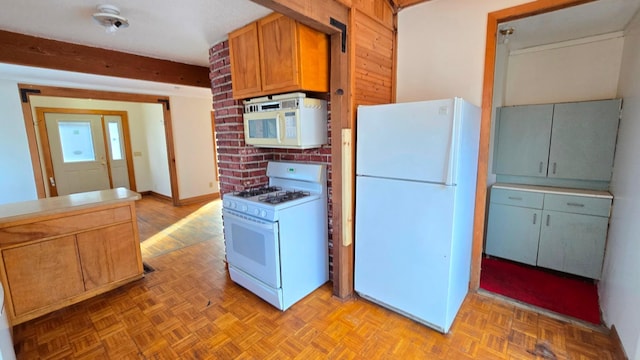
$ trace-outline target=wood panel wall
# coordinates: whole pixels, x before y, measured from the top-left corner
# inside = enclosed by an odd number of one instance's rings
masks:
[[[352,11],[353,37],[352,43],[354,51],[353,56],[353,94],[354,104],[353,113],[355,117],[357,105],[390,103],[395,101],[395,60],[396,36],[395,19],[393,11],[388,2],[380,0],[372,1],[358,0],[354,2],[355,7]]]

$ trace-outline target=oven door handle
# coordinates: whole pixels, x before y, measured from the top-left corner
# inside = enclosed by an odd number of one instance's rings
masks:
[[[274,224],[269,222],[265,222],[260,220],[254,219],[249,218],[241,215],[237,215],[226,211],[226,215],[232,220],[249,226],[256,226],[263,229],[267,230],[271,230],[274,228]]]

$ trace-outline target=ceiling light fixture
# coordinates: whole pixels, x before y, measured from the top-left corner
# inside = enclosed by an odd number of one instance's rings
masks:
[[[502,43],[504,44],[508,44],[509,40],[509,36],[513,34],[515,30],[514,28],[510,27],[508,28],[504,28],[499,30],[499,32],[502,36]]]
[[[129,26],[128,20],[124,17],[120,16],[120,10],[116,6],[104,4],[105,5],[98,5],[97,8],[98,12],[94,13],[92,16],[94,20],[104,27],[107,33],[114,33],[121,28],[125,28]]]

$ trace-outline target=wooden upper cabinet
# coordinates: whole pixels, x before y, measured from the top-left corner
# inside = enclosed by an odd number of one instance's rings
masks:
[[[260,53],[258,43],[258,30],[257,23],[254,22],[229,34],[229,41],[233,94],[234,98],[240,98],[249,97],[258,94],[262,91],[260,69]]]
[[[317,92],[329,92],[329,42],[327,36],[280,14],[274,13],[229,34],[233,97],[238,99],[299,90]]]

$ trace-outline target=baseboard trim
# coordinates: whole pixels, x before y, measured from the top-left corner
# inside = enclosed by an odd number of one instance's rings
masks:
[[[189,198],[185,199],[181,199],[177,201],[179,206],[185,205],[189,205],[195,203],[215,200],[220,199],[220,193],[218,192],[216,193],[208,194]]]
[[[181,206],[188,205],[201,202],[210,201],[220,199],[221,196],[219,192],[209,194],[178,200],[177,206]],[[173,200],[171,197],[164,195],[151,191],[139,192],[143,196],[152,196],[159,199],[164,201],[173,202]]]
[[[146,192],[141,192],[141,195],[144,196],[152,196],[159,199],[166,201],[173,202],[173,199],[169,196],[168,196],[151,191],[144,191]]]
[[[613,343],[614,347],[614,359],[627,360],[629,359],[626,354],[624,350],[624,348],[617,332],[617,331],[614,324],[613,326],[612,324],[610,332],[610,337]]]

